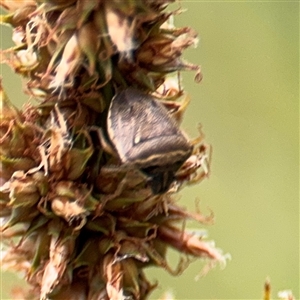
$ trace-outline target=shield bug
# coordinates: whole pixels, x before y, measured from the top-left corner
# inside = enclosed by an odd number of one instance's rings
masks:
[[[137,168],[149,178],[149,184],[154,194],[166,193],[174,179],[175,174],[182,165],[191,154],[193,147],[181,131],[176,122],[170,115],[165,106],[152,96],[133,88],[128,88],[117,93],[113,98],[109,108],[107,120],[107,135],[115,151],[124,165],[129,165]]]

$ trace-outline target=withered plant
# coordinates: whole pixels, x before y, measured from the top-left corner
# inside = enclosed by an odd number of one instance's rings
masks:
[[[192,141],[178,128],[188,103],[188,98],[180,83],[181,71],[193,71],[198,82],[201,78],[200,67],[182,60],[182,50],[197,43],[197,34],[189,27],[177,28],[172,24],[173,17],[181,12],[180,6],[169,12],[168,5],[176,0],[137,0],[133,1],[115,0],[1,0],[0,4],[8,13],[1,16],[1,23],[11,26],[15,46],[1,51],[1,62],[7,64],[22,77],[30,101],[19,110],[12,104],[1,87],[1,105],[0,138],[1,145],[0,196],[1,238],[4,248],[1,266],[24,274],[29,288],[15,296],[19,299],[145,299],[156,285],[148,281],[144,272],[148,266],[161,267],[173,275],[180,274],[193,259],[198,258],[208,261],[209,266],[225,261],[224,255],[198,231],[193,233],[185,228],[187,220],[195,220],[200,223],[212,220],[197,213],[191,213],[178,205],[174,195],[186,185],[197,183],[209,175],[209,148],[201,134]],[[167,261],[168,248],[176,249],[181,255],[178,266],[170,266]]]

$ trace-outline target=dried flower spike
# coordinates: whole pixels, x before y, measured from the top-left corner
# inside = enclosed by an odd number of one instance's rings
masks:
[[[14,107],[0,86],[0,141],[1,169],[0,198],[1,238],[5,247],[1,262],[2,266],[24,274],[29,286],[27,291],[15,290],[17,299],[114,299],[145,299],[156,286],[148,281],[143,270],[149,266],[161,267],[171,274],[180,274],[194,257],[206,259],[210,267],[216,262],[224,263],[226,258],[211,242],[206,241],[203,233],[191,234],[185,228],[186,220],[207,221],[201,214],[188,212],[176,204],[172,196],[185,185],[199,182],[209,175],[210,147],[205,142],[202,134],[194,140],[189,140],[179,127],[189,100],[180,83],[180,71],[193,69],[200,79],[200,67],[186,62],[182,58],[183,50],[197,43],[196,33],[190,28],[175,28],[171,21],[175,12],[168,12],[167,8],[174,0],[137,1],[99,0],[95,1],[85,0],[1,1],[0,5],[9,12],[1,17],[1,22],[12,27],[15,46],[1,51],[1,63],[7,63],[17,73],[26,79],[26,92],[38,102],[34,105],[29,104],[20,110]],[[182,256],[178,266],[170,266],[167,261],[168,248],[175,248]]]

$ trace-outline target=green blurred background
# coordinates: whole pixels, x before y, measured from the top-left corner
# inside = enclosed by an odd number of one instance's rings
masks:
[[[150,278],[159,280],[159,289],[152,294],[151,299],[157,299],[166,291],[172,291],[176,299],[262,299],[263,284],[268,275],[271,281],[273,298],[277,298],[277,291],[290,288],[299,300],[299,114],[299,1],[181,1],[182,7],[188,10],[175,18],[175,26],[191,26],[199,33],[200,42],[197,49],[186,50],[185,58],[194,63],[201,64],[204,78],[201,84],[196,84],[193,78],[195,74],[185,73],[183,84],[191,96],[192,100],[185,117],[182,128],[191,136],[197,136],[197,124],[201,123],[208,142],[213,145],[212,170],[211,177],[198,185],[187,188],[181,192],[179,203],[191,210],[195,210],[195,200],[200,198],[200,206],[204,213],[209,214],[209,209],[213,210],[216,220],[213,226],[201,226],[209,231],[209,239],[216,241],[216,246],[232,256],[225,269],[218,267],[209,272],[205,277],[195,280],[204,264],[195,261],[180,277],[174,277],[161,270],[152,269],[148,271]],[[18,82],[6,66],[1,66],[4,86],[11,99],[16,103],[25,99],[18,87]],[[1,299],[9,299],[8,292],[17,279],[14,275],[6,273],[1,277]],[[1,27],[1,48],[7,47],[10,43],[9,29]],[[170,262],[175,265],[179,257],[170,252]]]

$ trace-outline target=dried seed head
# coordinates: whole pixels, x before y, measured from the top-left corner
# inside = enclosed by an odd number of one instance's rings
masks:
[[[34,6],[35,8],[36,4],[36,1],[32,0],[19,0],[15,1],[11,0],[1,0],[0,5],[2,7],[7,10],[11,12],[14,12],[25,7]]]
[[[60,61],[54,71],[54,79],[50,82],[49,87],[51,89],[58,90],[60,94],[65,86],[72,85],[74,81],[74,75],[73,75],[80,64],[81,57],[81,53],[77,35],[73,34],[69,40],[66,44]],[[50,72],[50,70],[47,71]]]
[[[206,223],[212,219],[197,213],[190,213],[176,205],[171,195],[184,185],[199,182],[209,174],[209,146],[205,144],[202,136],[191,142],[178,127],[189,100],[180,85],[179,70],[197,70],[200,79],[200,68],[182,60],[181,56],[184,49],[197,43],[196,33],[189,28],[177,29],[169,20],[180,11],[166,12],[165,8],[175,0],[135,1],[106,0],[100,1],[80,0],[0,1],[0,5],[9,10],[10,14],[1,16],[1,21],[13,27],[14,47],[1,51],[1,62],[5,62],[26,79],[26,87],[30,96],[39,101],[20,110],[11,104],[0,86],[0,153],[1,157],[0,176],[0,215],[1,219],[0,236],[7,244],[1,264],[24,273],[27,281],[32,287],[26,294],[18,293],[25,299],[145,299],[156,285],[149,284],[143,269],[149,266],[159,267],[176,276],[189,264],[190,259],[181,260],[176,268],[168,264],[167,251],[171,247],[187,256],[208,258],[213,262],[223,262],[226,257],[210,243],[204,240],[204,234],[193,235],[184,228],[188,219]]]
[[[116,46],[118,51],[127,58],[131,58],[132,52],[136,47],[134,39],[135,35],[136,26],[134,18],[130,18],[127,16],[122,15],[119,11],[113,10],[112,7],[107,6],[105,14],[107,23],[108,33],[112,41]]]
[[[20,122],[21,118],[21,115],[17,108],[11,103],[3,89],[1,79],[0,81],[0,119],[1,123],[4,121],[8,122],[9,121],[15,120],[15,121],[19,120]]]

